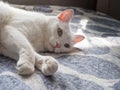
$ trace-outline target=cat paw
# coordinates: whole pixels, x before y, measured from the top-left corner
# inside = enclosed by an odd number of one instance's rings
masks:
[[[52,75],[57,71],[58,67],[58,63],[53,57],[49,56],[45,56],[41,66],[41,70],[43,74],[49,76],[47,75]]]
[[[33,73],[34,71],[34,65],[28,62],[19,63],[18,61],[17,65],[17,69],[19,74],[22,75],[29,75]]]

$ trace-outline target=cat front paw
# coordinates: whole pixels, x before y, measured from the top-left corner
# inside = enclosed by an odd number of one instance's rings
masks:
[[[18,73],[21,75],[29,75],[33,73],[35,69],[34,70],[34,65],[32,63],[26,62],[22,62],[21,64],[18,60],[17,67]]]
[[[44,56],[44,58],[41,58],[43,59],[41,63],[41,61],[40,59],[40,64],[41,64],[38,69],[40,69],[44,75],[49,76],[47,75],[52,75],[57,71],[58,67],[58,62],[56,61],[57,60],[50,56]]]

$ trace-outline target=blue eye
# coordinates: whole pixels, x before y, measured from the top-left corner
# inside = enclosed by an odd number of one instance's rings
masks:
[[[61,28],[58,28],[57,31],[59,37],[61,37],[63,33],[63,32]]]
[[[70,48],[70,46],[67,42],[66,44],[65,42],[64,47],[69,48]]]

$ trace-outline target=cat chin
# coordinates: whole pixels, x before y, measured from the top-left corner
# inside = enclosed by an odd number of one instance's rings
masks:
[[[54,53],[58,54],[65,53],[69,53],[73,51],[74,50],[65,50],[67,51],[63,50],[56,48],[55,48],[52,50],[50,49],[46,52],[50,53]]]
[[[57,54],[61,53],[59,49],[58,51],[57,47],[54,51],[54,53],[58,53]]]
[[[50,52],[54,52],[54,48],[52,47],[50,47],[49,50]]]
[[[62,53],[64,53],[64,51],[57,48],[55,48],[51,47],[51,49],[49,48],[47,52],[59,54]]]
[[[72,49],[67,50],[63,49],[57,49],[57,47],[54,51],[54,53],[60,54],[61,53],[68,53],[72,52]]]

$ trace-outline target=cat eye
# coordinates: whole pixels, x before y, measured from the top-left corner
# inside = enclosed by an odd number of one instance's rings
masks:
[[[66,48],[70,48],[70,45],[67,43],[66,43],[64,45]]]
[[[63,33],[63,32],[61,28],[58,28],[57,31],[59,37],[61,37]]]

